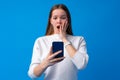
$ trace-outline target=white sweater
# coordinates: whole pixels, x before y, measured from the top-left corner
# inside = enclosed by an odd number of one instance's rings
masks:
[[[88,56],[86,48],[86,43],[83,37],[81,36],[75,36],[67,35],[67,38],[72,44],[77,51],[73,57],[72,58],[70,57],[68,52],[66,50],[64,46],[64,53],[65,59],[62,61],[54,65],[47,68],[44,73],[45,75],[45,76],[44,80],[78,80],[77,73],[79,72],[77,71],[84,68],[88,62]],[[37,76],[34,75],[33,70],[35,67],[36,66],[41,63],[44,58],[46,58],[46,57],[48,54],[53,41],[62,41],[57,33],[53,35],[48,36],[40,37],[36,40],[34,45],[32,58],[28,73],[28,74],[33,80],[37,79]]]

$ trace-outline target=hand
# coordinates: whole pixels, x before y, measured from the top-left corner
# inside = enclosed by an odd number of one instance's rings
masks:
[[[50,50],[50,51],[45,60],[42,62],[44,67],[46,68],[55,64],[63,60],[65,57],[55,58],[54,57],[62,52],[62,50],[58,51],[54,53],[52,53],[52,46]]]
[[[68,26],[68,22],[66,20],[64,24],[60,26],[60,36],[64,43],[65,42],[67,41],[66,35],[66,31]]]

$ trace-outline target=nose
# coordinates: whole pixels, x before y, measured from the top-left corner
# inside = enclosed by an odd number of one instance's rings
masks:
[[[57,24],[61,24],[62,22],[60,18],[57,19]]]

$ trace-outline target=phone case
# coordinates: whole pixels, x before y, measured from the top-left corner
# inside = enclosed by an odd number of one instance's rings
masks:
[[[53,53],[57,52],[57,51],[61,50],[63,51],[56,56],[54,57],[56,58],[63,57],[64,47],[63,42],[53,42],[52,45],[52,49]]]

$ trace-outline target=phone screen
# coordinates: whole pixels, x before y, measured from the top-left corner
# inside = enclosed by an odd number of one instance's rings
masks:
[[[56,58],[63,57],[64,47],[63,42],[53,42],[52,45],[52,49],[53,53],[57,52],[57,51],[61,50],[63,51],[54,57]]]

